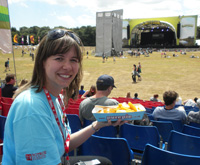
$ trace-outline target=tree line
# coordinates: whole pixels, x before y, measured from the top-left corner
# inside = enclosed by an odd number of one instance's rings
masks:
[[[51,30],[51,28],[47,26],[43,27],[34,26],[29,28],[24,26],[24,27],[19,28],[19,30],[18,30],[14,27],[11,28],[12,38],[13,40],[14,35],[18,35],[17,39],[19,44],[21,45],[22,36],[24,39],[24,45],[27,45],[27,38],[28,34],[29,36],[33,35],[34,37],[34,45],[36,45],[40,42],[38,41],[43,39],[42,38]],[[96,27],[88,26],[83,26],[79,28],[71,28],[67,30],[71,30],[74,32],[80,37],[82,41],[84,46],[95,46],[96,40]],[[53,27],[55,28],[59,28],[66,29],[65,27],[59,26],[57,27]]]
[[[40,40],[47,34],[47,32],[51,30],[51,28],[47,26],[43,27],[34,26],[29,28],[24,26],[19,29],[19,31],[14,27],[11,28],[12,38],[13,38],[16,33],[18,36],[18,43],[21,44],[21,40],[23,35],[24,37],[24,44],[27,45],[27,35],[33,35],[34,37],[35,43],[33,44],[37,45],[39,41],[38,40],[38,36]],[[82,41],[84,46],[95,46],[96,44],[96,27],[88,26],[83,26],[79,28],[71,28],[67,30],[71,30],[76,33],[80,37]],[[196,39],[200,39],[200,26],[197,26],[197,30]],[[54,27],[57,28],[66,28],[62,26],[57,26],[59,27]]]

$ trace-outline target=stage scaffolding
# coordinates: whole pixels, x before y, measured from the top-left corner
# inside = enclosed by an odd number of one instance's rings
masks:
[[[122,48],[122,31],[123,15],[123,11],[122,9],[120,10],[109,11],[103,12],[97,12],[96,15],[96,51],[95,56],[102,56],[104,52],[105,56],[111,56],[111,51],[114,50],[118,55]]]

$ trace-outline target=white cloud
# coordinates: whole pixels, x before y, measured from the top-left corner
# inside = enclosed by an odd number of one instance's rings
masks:
[[[29,6],[25,3],[21,2],[20,4],[22,7],[29,8]]]
[[[57,16],[57,12],[55,11],[51,12],[48,14],[52,17]]]
[[[26,2],[28,0],[8,0],[8,4],[18,3],[22,2]]]
[[[87,25],[95,26],[96,24],[96,20],[92,17],[88,15],[82,15],[78,17],[77,20],[78,23],[83,26],[89,26]]]
[[[64,15],[66,16],[57,16],[57,19],[61,21],[62,21],[62,25],[68,28],[76,27],[77,26],[76,23],[76,19],[75,21],[73,17],[69,15]]]

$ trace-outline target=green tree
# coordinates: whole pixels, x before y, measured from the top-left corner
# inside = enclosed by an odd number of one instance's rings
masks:
[[[195,38],[200,39],[200,26],[197,26],[197,37]]]
[[[50,27],[46,26],[47,27],[41,27],[38,32],[38,36],[40,37],[40,42],[42,39],[48,32],[49,31],[51,30]]]

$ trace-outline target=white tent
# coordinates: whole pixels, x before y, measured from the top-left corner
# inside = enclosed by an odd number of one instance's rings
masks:
[[[196,43],[199,47],[200,45],[200,40],[196,40]]]

